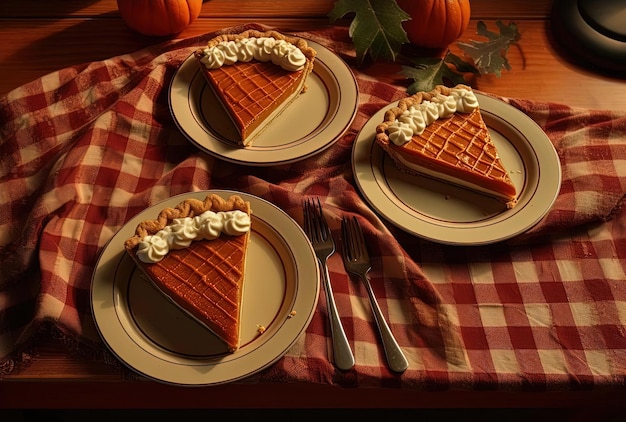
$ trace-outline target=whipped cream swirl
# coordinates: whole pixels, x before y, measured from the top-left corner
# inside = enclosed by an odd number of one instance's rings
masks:
[[[395,121],[388,126],[387,130],[389,138],[393,143],[399,146],[403,145],[411,140],[412,136],[422,134],[426,127],[435,121],[440,118],[449,118],[456,112],[465,113],[469,113],[478,107],[478,101],[473,91],[461,88],[452,88],[449,95],[439,94],[433,97],[430,101],[426,100],[421,103],[410,107],[397,117]]]
[[[145,236],[138,245],[137,256],[144,263],[155,263],[160,261],[172,250],[189,247],[192,241],[205,240],[213,240],[219,237],[222,233],[233,236],[242,235],[250,230],[251,223],[250,216],[244,212],[235,209],[235,211],[219,212],[207,211],[197,216],[174,219],[172,223],[153,235]]]
[[[253,59],[264,62],[270,61],[275,64],[288,71],[296,71],[302,69],[306,62],[306,57],[302,51],[296,46],[284,40],[276,39],[272,37],[261,37],[257,38],[247,38],[235,41],[223,41],[212,47],[208,47],[203,50],[204,54],[200,61],[209,69],[215,69],[225,65],[231,65],[239,61],[243,62],[247,62]]]

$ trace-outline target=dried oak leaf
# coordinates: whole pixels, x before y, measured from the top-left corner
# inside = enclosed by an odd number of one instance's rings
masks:
[[[500,21],[495,22],[499,29],[499,34],[488,30],[485,22],[479,21],[477,25],[477,34],[487,38],[488,41],[470,41],[469,43],[459,42],[457,44],[464,53],[471,57],[481,74],[488,74],[493,73],[500,78],[502,67],[510,71],[511,68],[506,56],[510,46],[520,40],[521,36],[518,31],[516,23],[510,23],[506,26]]]
[[[368,54],[374,61],[380,60],[395,61],[401,49],[402,45],[409,42],[405,31],[402,26],[402,22],[410,19],[409,15],[398,6],[395,0],[337,0],[328,16],[332,24],[344,16],[354,14],[349,27],[349,34],[355,48],[357,64],[361,65]]]

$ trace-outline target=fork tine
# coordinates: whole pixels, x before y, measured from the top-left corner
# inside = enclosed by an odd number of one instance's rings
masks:
[[[328,236],[329,232],[329,228],[323,215],[321,204],[319,198],[315,198],[317,199],[317,204],[313,203],[314,214],[315,218],[316,229],[320,237],[320,240],[325,240]]]
[[[351,224],[349,219],[347,217],[343,217],[342,222],[342,236],[344,240],[343,244],[345,247],[344,253],[344,257],[350,261],[354,260],[354,240],[351,228],[350,227]]]
[[[368,253],[364,236],[362,229],[358,220],[356,217],[353,217],[355,229],[354,231],[356,235],[356,239],[358,246],[358,255],[369,259],[369,255]]]
[[[345,254],[349,260],[353,261],[359,259],[359,257],[369,258],[369,256],[366,248],[364,235],[359,222],[354,216],[351,218],[344,217],[342,221],[342,235],[345,240]]]
[[[318,242],[319,238],[317,226],[317,220],[316,213],[314,209],[314,204],[311,199],[305,199],[304,207],[304,211],[305,229],[310,239],[314,242]]]
[[[317,242],[321,241],[319,225],[319,218],[315,203],[313,199],[308,199],[309,222],[311,226],[312,237],[314,241]]]
[[[319,241],[316,226],[316,220],[315,213],[313,209],[313,204],[312,199],[305,199],[304,204],[304,215],[305,229],[309,237],[312,242],[316,242]]]
[[[316,197],[316,201],[310,198],[305,200],[304,205],[304,216],[305,230],[311,239],[312,241],[319,242],[325,241],[330,235],[330,230],[324,217],[320,200]]]
[[[304,225],[305,231],[310,239],[312,239],[313,234],[312,232],[309,201],[306,198],[303,203],[303,215]]]

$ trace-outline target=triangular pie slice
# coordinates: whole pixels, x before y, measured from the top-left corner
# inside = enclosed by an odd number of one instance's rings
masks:
[[[250,234],[250,204],[236,194],[226,199],[212,193],[203,201],[196,199],[186,199],[174,208],[166,208],[160,211],[156,219],[143,221],[137,226],[135,235],[125,241],[125,249],[145,275],[173,302],[209,329],[226,344],[231,353],[239,348],[240,319],[246,256]]]
[[[208,41],[207,46],[194,52],[202,73],[218,99],[229,115],[240,136],[239,145],[250,146],[256,137],[302,93],[306,90],[306,79],[313,69],[316,52],[301,38],[287,36],[275,31],[262,32],[253,30],[249,30],[238,34],[227,34],[218,36]]]
[[[511,208],[515,206],[517,198],[517,192],[508,172],[504,166],[481,114],[477,98],[470,87],[463,85],[458,85],[452,88],[438,86],[430,92],[420,92],[399,101],[397,106],[385,112],[384,121],[376,127],[376,141],[387,153],[399,169],[412,174],[421,174],[497,198]]]

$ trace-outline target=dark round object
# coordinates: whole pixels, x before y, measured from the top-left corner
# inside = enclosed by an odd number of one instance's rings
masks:
[[[626,0],[554,0],[551,20],[554,34],[559,43],[584,65],[593,69],[615,72],[622,77],[626,77]]]

